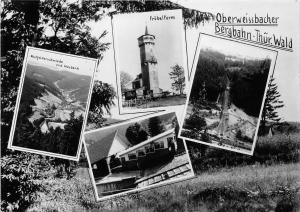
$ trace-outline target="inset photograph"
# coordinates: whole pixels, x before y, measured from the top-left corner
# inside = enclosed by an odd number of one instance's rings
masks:
[[[183,124],[180,129],[179,137],[193,141],[229,150],[251,155],[252,156],[258,131],[259,122],[266,93],[269,77],[273,72],[275,61],[278,53],[275,51],[205,34],[200,33],[199,44],[196,54],[198,57],[194,64],[191,77],[192,86],[191,86],[183,117]]]
[[[81,134],[85,125],[92,89],[94,72],[97,66],[97,59],[88,58],[41,49],[28,47],[25,56],[22,75],[16,107],[10,137],[9,148],[16,150],[24,151],[73,160],[79,160],[79,156],[81,147]]]
[[[119,14],[112,17],[115,58],[120,114],[153,111],[169,107],[184,107],[186,98],[187,66],[187,62],[185,48],[184,28],[182,14],[182,10],[167,10],[165,11],[149,12],[130,14]]]
[[[87,156],[89,164],[92,182],[95,189],[97,200],[101,200],[128,193],[190,178],[194,175],[186,148],[185,144],[182,139],[177,138],[179,127],[176,115],[175,112],[158,114],[133,120],[132,121],[85,133],[84,137],[87,149]]]

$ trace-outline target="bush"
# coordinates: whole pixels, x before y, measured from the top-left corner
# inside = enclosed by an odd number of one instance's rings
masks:
[[[201,135],[201,141],[208,143],[211,143],[211,139],[208,133],[206,131],[202,134]]]
[[[206,123],[205,118],[201,117],[201,115],[199,114],[200,113],[195,111],[186,119],[185,120],[184,128],[188,129],[192,129],[201,130],[206,126]]]
[[[300,150],[299,135],[294,134],[288,137],[283,135],[278,135],[271,138],[264,137],[260,137],[257,142],[255,150],[253,156],[246,155],[229,151],[216,148],[208,147],[204,154],[195,154],[191,155],[192,164],[193,164],[195,171],[200,171],[211,170],[224,167],[232,167],[240,165],[251,165],[257,163],[263,164],[284,163],[299,162],[300,155],[299,150]],[[196,147],[200,153],[201,147],[204,145],[200,144],[191,142],[187,142],[188,149],[192,149],[192,147],[194,152]]]
[[[255,160],[261,163],[263,163],[266,161],[282,162],[286,163],[291,162],[298,162],[299,160],[299,152],[300,146],[299,139],[300,141],[300,136],[299,134],[296,134],[292,135],[288,135],[290,136],[282,135],[277,135],[270,138],[266,137],[260,137],[258,141],[257,142],[254,155]]]
[[[27,208],[33,203],[36,198],[37,191],[41,191],[43,189],[43,185],[39,181],[42,177],[42,172],[50,167],[48,163],[43,160],[41,156],[24,153],[19,154],[14,154],[5,156],[1,158],[1,182],[2,186],[1,195],[1,211],[23,211]],[[39,171],[42,169],[43,171]]]
[[[194,131],[186,130],[183,129],[181,133],[181,136],[188,138],[195,139],[199,139],[199,137],[198,133]]]
[[[88,178],[81,177],[75,177],[69,180],[65,179],[66,178],[61,179],[55,178],[54,179],[48,178],[43,181],[44,189],[37,198],[35,202],[28,208],[27,212],[54,211],[66,212],[71,211],[100,211],[104,208],[104,204],[102,202],[98,203],[95,200],[93,188]]]
[[[271,193],[263,190],[255,194],[248,190],[243,188],[238,188],[230,186],[222,186],[218,187],[211,187],[200,191],[193,196],[193,202],[202,202],[207,205],[211,207],[210,210],[215,211],[223,212],[232,211],[272,211],[279,212],[296,211],[299,207],[297,191],[295,190],[283,187],[283,188],[278,187],[275,191]],[[276,192],[280,191],[280,195]]]

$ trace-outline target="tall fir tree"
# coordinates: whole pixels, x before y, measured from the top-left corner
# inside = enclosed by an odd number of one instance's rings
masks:
[[[262,135],[266,133],[266,126],[268,122],[271,123],[277,123],[281,121],[281,119],[278,114],[278,109],[283,108],[284,104],[282,100],[280,100],[281,95],[278,90],[278,87],[275,82],[275,78],[272,76],[269,81],[268,88],[266,95],[264,106],[262,113],[261,123],[260,128],[260,134]]]

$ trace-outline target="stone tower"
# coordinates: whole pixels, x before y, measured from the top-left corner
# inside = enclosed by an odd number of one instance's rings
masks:
[[[141,68],[142,76],[142,80],[144,88],[144,94],[150,94],[153,96],[158,96],[160,92],[159,87],[158,73],[157,66],[157,60],[155,56],[154,50],[155,46],[155,36],[148,33],[148,30],[146,25],[145,34],[139,37],[138,39],[138,43],[140,50]]]

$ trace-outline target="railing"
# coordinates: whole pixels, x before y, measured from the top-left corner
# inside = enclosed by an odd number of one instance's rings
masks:
[[[125,100],[121,101],[123,102],[123,107],[131,107],[144,105],[148,103],[148,102],[152,102],[158,100],[162,98],[168,97],[171,95],[161,92],[163,93],[156,93],[149,95],[151,94],[145,95],[135,95],[137,96],[133,99]],[[147,108],[147,105],[146,106]]]
[[[145,98],[147,99],[135,99],[127,100],[123,100],[123,107],[134,107],[144,105],[147,107],[147,103],[154,100],[149,99]]]
[[[191,171],[190,165],[187,161],[187,163],[182,164],[170,169],[165,171],[161,173],[148,176],[144,179],[137,180],[136,183],[137,184],[143,187],[148,185],[153,184],[169,179],[182,175],[190,171]]]
[[[101,195],[105,196],[119,193],[134,189],[135,189],[135,186],[131,188],[121,189],[111,191],[101,192]]]

